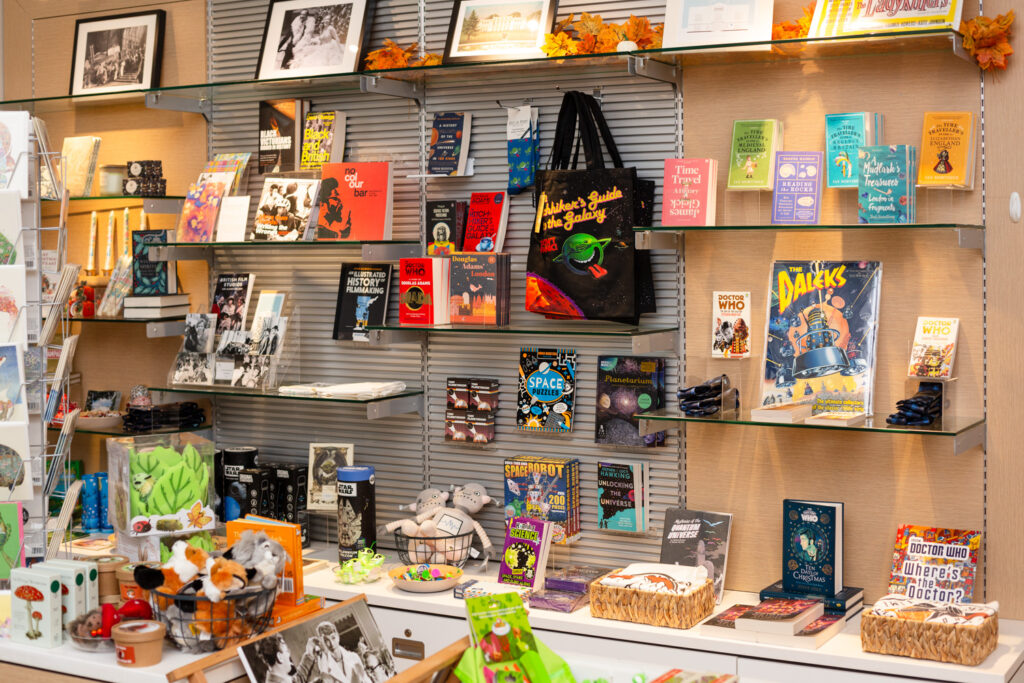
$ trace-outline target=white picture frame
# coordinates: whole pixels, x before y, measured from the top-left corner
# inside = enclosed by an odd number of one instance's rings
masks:
[[[675,48],[702,45],[714,45],[767,42],[771,40],[774,0],[667,0],[663,48]],[[752,46],[743,46],[744,50],[757,49]],[[766,44],[763,49],[770,49]]]
[[[333,511],[337,509],[336,467],[352,466],[354,462],[354,444],[348,443],[310,443],[309,448],[309,454],[307,484],[307,508],[313,510],[322,510]],[[324,468],[324,464],[327,459],[333,460],[336,466]],[[329,474],[328,469],[333,470]]]
[[[539,59],[547,57],[542,48],[546,34],[551,32],[554,26],[557,9],[557,0],[456,0],[452,13],[443,59],[443,63],[468,63],[494,60]],[[477,25],[477,29],[468,29],[470,23]],[[487,40],[494,35],[499,40]],[[495,26],[489,26],[487,22],[492,22]]]

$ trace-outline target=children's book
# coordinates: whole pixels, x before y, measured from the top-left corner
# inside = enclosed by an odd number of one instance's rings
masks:
[[[659,447],[665,445],[666,433],[662,432],[645,435],[640,434],[638,413],[657,410],[666,406],[665,389],[665,359],[630,356],[598,356],[598,362],[595,443],[642,447]]]
[[[939,602],[961,602],[968,603],[972,601],[978,560],[982,536],[981,531],[926,527],[914,525],[901,525],[898,530],[894,548],[889,593],[906,595],[911,598]]]
[[[469,148],[472,119],[472,114],[461,112],[439,112],[434,114],[427,164],[427,170],[430,175],[457,176],[466,175],[469,156],[468,152]]]
[[[300,605],[304,602],[301,529],[299,524],[290,523],[250,514],[243,518],[226,522],[226,535],[229,548],[247,529],[256,532],[263,531],[272,539],[281,543],[287,556],[285,567],[278,581],[278,588],[275,604]]]
[[[750,327],[751,318],[750,301],[750,292],[738,292],[714,291],[713,296],[712,321],[712,358],[740,359],[750,357],[751,352]]]
[[[572,543],[578,539],[581,530],[580,499],[580,463],[578,459],[542,456],[521,456],[507,459],[504,463],[505,490],[504,495],[506,526],[513,517],[528,517],[552,522],[552,542],[561,545]]]
[[[300,170],[320,170],[324,163],[343,161],[347,117],[345,113],[340,111],[307,112],[303,134],[300,166]]]
[[[602,460],[597,463],[598,508],[599,514],[599,529],[622,532],[639,533],[645,532],[648,527],[649,470],[646,463],[638,461],[616,460]]]
[[[392,165],[389,161],[363,162],[327,163],[323,165],[317,202],[310,214],[308,235],[319,241],[371,241],[390,240],[392,235],[393,175]]]
[[[825,118],[826,127],[825,138],[825,166],[827,170],[827,186],[831,188],[856,188],[858,184],[858,151],[861,146],[882,145],[883,135],[883,115],[878,113],[864,112],[827,114]]]
[[[507,525],[505,543],[499,568],[498,581],[500,583],[540,589],[544,587],[544,578],[552,537],[552,522],[524,517],[513,517]]]
[[[955,359],[959,318],[927,317],[921,316],[917,321],[907,376],[934,379],[948,379],[952,377],[952,369]]]
[[[858,222],[864,224],[916,223],[916,192],[913,178],[917,163],[917,149],[912,145],[862,146],[858,153]]]
[[[537,646],[521,597],[518,593],[505,593],[465,599],[472,646],[482,649],[484,664],[496,664],[514,662],[530,651],[536,652]]]
[[[781,120],[771,119],[763,120],[734,120],[728,175],[728,190],[773,190],[775,155],[782,146],[783,126]]]
[[[795,225],[817,225],[820,221],[820,212],[824,156],[822,152],[801,152],[781,151],[776,154],[772,214],[772,224]]]
[[[661,225],[666,226],[715,226],[716,214],[717,180],[718,162],[714,159],[684,159],[665,159]]]
[[[840,502],[823,502],[785,499],[783,503],[782,578],[784,590],[795,593],[812,593],[833,596],[843,588],[843,520],[844,504]]]
[[[332,337],[337,340],[369,341],[368,325],[384,325],[387,312],[393,265],[389,263],[346,262],[342,264],[335,319]]]
[[[917,186],[966,189],[973,189],[975,161],[975,125],[973,112],[925,112],[917,180]]]
[[[569,433],[573,426],[577,352],[573,349],[552,349],[524,348],[520,351],[518,395],[517,428],[522,431],[534,432]]]
[[[732,519],[732,513],[691,510],[679,507],[666,509],[660,558],[660,563],[705,567],[714,583],[716,602],[720,602],[723,596]]]

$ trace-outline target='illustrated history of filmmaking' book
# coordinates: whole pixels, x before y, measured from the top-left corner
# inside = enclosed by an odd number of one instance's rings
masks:
[[[385,321],[393,265],[385,263],[344,263],[342,267],[333,337],[338,340],[368,341],[369,337],[366,329],[368,325],[382,325]]]

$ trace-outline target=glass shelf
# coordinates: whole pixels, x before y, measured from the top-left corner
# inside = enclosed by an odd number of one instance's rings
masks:
[[[473,325],[396,325],[368,326],[368,330],[374,330],[398,332],[405,331],[420,331],[434,333],[458,333],[520,335],[524,334],[537,335],[566,335],[629,338],[678,332],[678,326],[651,327],[640,327],[609,323],[578,321],[566,321],[566,327],[558,327],[542,325],[528,325],[524,327]]]
[[[206,425],[199,427],[171,428],[164,428],[142,432],[128,432],[117,429],[108,429],[110,430],[96,429],[76,428],[74,433],[78,434],[97,435],[117,437],[130,436],[145,436],[157,434],[167,434],[205,431],[214,428],[210,425]],[[47,431],[60,433],[62,427],[56,426],[50,426]]]
[[[931,223],[895,224],[888,223],[884,224],[833,224],[799,225],[772,224],[760,225],[726,225],[704,226],[654,226],[646,227],[642,226],[634,227],[634,232],[659,232],[663,233],[684,232],[746,230],[755,231],[802,230],[810,231],[821,230],[860,230],[883,229],[919,230],[938,229],[979,230],[984,230],[984,225],[950,223]]]
[[[147,247],[209,248],[262,248],[295,247],[301,246],[322,248],[331,247],[350,247],[368,245],[420,245],[419,240],[378,240],[356,241],[349,240],[333,241],[307,241],[297,240],[295,241],[251,241],[229,242],[170,242],[162,243],[154,242],[148,243]]]
[[[181,393],[212,396],[241,397],[260,398],[330,403],[357,404],[369,404],[423,395],[423,391],[419,389],[410,389],[384,397],[369,399],[330,398],[310,396],[301,396],[281,394],[276,391],[251,390],[228,386],[184,385],[179,384],[162,387],[150,387],[150,391],[173,393]]]
[[[121,317],[115,318],[104,318],[100,317],[88,318],[70,318],[68,322],[93,323],[106,323],[139,324],[165,322],[182,322],[186,320],[184,315],[172,316],[152,318],[125,318]]]
[[[149,196],[127,195],[98,195],[96,196],[90,196],[70,197],[69,201],[73,202],[92,201],[100,201],[115,200],[119,201],[134,200],[142,201],[147,200],[169,200],[184,201],[185,196]],[[60,200],[43,198],[43,203],[51,203],[58,204]]]

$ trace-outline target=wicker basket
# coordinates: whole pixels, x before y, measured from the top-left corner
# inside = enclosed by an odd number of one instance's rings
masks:
[[[865,608],[861,620],[861,643],[864,651],[974,666],[982,663],[995,648],[998,640],[998,616],[989,617],[979,626],[972,626],[880,617],[875,615],[871,608]]]
[[[709,578],[701,587],[686,595],[647,592],[630,589],[601,585],[599,579],[590,585],[590,613],[595,617],[681,629],[691,628],[712,613],[715,605],[713,583]]]

